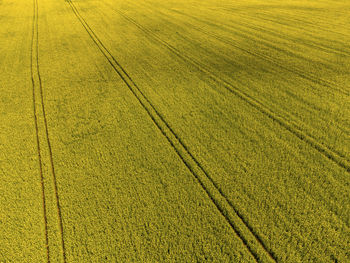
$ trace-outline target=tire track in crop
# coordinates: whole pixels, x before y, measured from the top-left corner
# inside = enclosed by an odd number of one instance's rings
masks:
[[[342,219],[347,226],[348,226],[348,223]],[[146,32],[147,34],[148,35],[152,33],[153,32]],[[299,128],[300,129],[299,127],[294,124],[292,125],[297,127],[295,128]],[[111,7],[114,11],[118,11],[112,8],[114,7]],[[330,148],[329,150],[331,151],[334,150]],[[332,210],[333,212],[333,213],[337,214],[337,213]],[[311,138],[312,136],[311,137],[308,133],[307,136],[308,134]],[[326,147],[328,146],[326,145],[325,145]],[[336,154],[338,153],[336,152],[335,152]],[[345,159],[347,158],[345,157],[344,157]],[[287,116],[289,115],[288,113]],[[130,20],[129,22],[131,22]],[[285,119],[285,116],[284,117]]]
[[[297,69],[292,69],[284,66],[280,63],[265,55],[261,54],[257,52],[251,51],[243,48],[238,45],[236,45],[231,41],[215,34],[205,30],[192,24],[191,23],[191,27],[196,30],[212,37],[223,43],[231,46],[235,48],[251,55],[257,57],[274,64],[285,70],[300,76],[307,80],[312,81],[317,84],[316,78],[317,80],[318,78],[311,75],[308,76],[308,75]],[[338,151],[330,146],[323,143],[320,143],[325,147],[326,147],[331,151],[332,151],[340,157],[347,160],[350,163],[350,159],[342,153]],[[304,133],[316,140],[311,134],[305,131],[303,131]],[[290,114],[286,112],[283,112],[283,115],[287,115],[287,118],[290,118]],[[300,129],[299,126],[298,129]]]
[[[350,55],[350,51],[343,49],[343,50],[335,47],[331,47],[326,45],[322,43],[318,43],[317,41],[308,39],[302,39],[291,36],[285,35],[287,34],[278,33],[278,31],[273,30],[270,28],[262,26],[253,25],[246,22],[245,23],[240,20],[239,21],[235,21],[235,24],[246,28],[255,30],[257,32],[264,32],[269,35],[276,37],[282,40],[287,40],[294,43],[295,44],[300,44],[314,49],[318,49],[324,52],[331,53],[341,56],[345,56],[349,57]],[[247,15],[240,13],[240,16],[245,18],[246,19],[258,21],[255,17]],[[311,35],[311,37],[315,38],[315,36]]]
[[[207,36],[210,36],[223,43],[231,46],[234,48],[244,52],[251,56],[268,62],[276,65],[282,69],[290,72],[296,75],[314,83],[324,85],[320,81],[319,77],[312,74],[308,74],[303,71],[296,68],[294,69],[285,66],[277,60],[263,54],[245,49],[239,45],[235,45],[233,42],[226,38],[224,38],[205,30],[201,27],[197,27],[188,21],[187,25],[199,32],[203,33]],[[221,28],[216,24],[200,19],[177,10],[170,9],[172,12],[177,13],[183,16],[186,16],[203,23],[216,27]],[[255,30],[266,31],[267,33],[275,35],[281,39],[282,39],[282,34],[278,34],[274,32],[268,30],[262,29],[240,22],[239,25],[243,27],[250,28]],[[333,147],[326,144],[320,141],[321,144],[337,154],[342,158],[350,162],[350,158]],[[294,116],[289,113],[282,110],[280,114],[287,118],[293,119]],[[302,100],[298,97],[297,99],[310,106],[318,110],[315,106],[304,100]],[[114,11],[118,11],[113,8],[113,6],[105,2],[102,3],[108,6]],[[314,138],[316,140],[314,136],[309,133],[304,129],[303,131],[309,136]],[[157,14],[161,13],[162,15],[167,16],[164,12],[158,10]],[[139,3],[140,6],[147,8],[145,3]],[[340,90],[341,93],[348,95],[350,95],[350,93]],[[237,31],[232,31],[231,27],[227,27],[228,30],[234,33]],[[243,35],[243,37],[250,39],[250,36]],[[235,29],[241,32],[245,32],[244,30],[240,29]],[[333,83],[329,82],[328,85],[338,85]],[[289,41],[296,41],[291,38],[288,38]],[[274,72],[272,68],[268,71]],[[239,15],[244,16],[243,13]],[[323,118],[323,120],[328,121]]]
[[[231,46],[244,52],[250,55],[255,56],[270,63],[272,63],[285,70],[295,74],[302,78],[312,82],[316,84],[330,88],[339,92],[345,95],[349,96],[350,94],[349,92],[342,90],[344,88],[335,83],[335,82],[323,79],[311,73],[307,73],[303,71],[296,68],[290,68],[285,66],[277,60],[265,55],[252,51],[245,49],[230,42]],[[312,62],[317,64],[321,64],[328,69],[328,65],[294,53],[286,49],[280,48],[266,40],[262,40],[262,38],[252,38],[252,34],[236,27],[234,31],[233,29],[234,28],[224,24],[219,25],[215,23],[205,20],[199,18],[189,14],[173,9],[167,9],[173,12],[193,19],[197,21],[220,29],[224,29],[246,39],[250,40],[254,40],[255,42],[259,42],[267,47],[286,54],[287,55],[295,57],[302,60],[308,60]],[[203,30],[202,28],[196,27],[192,24],[189,24],[196,30],[212,36],[213,38],[213,33],[208,32]],[[145,6],[145,4],[138,3],[141,5]],[[350,56],[350,53],[345,53],[349,56]],[[158,10],[158,13],[162,13],[162,12]],[[255,29],[251,26],[250,24],[250,28]],[[242,14],[238,15],[246,16]],[[163,13],[163,15],[167,15]]]
[[[304,79],[313,83],[320,84],[320,87],[329,85],[330,89],[328,90],[336,90],[339,92],[348,96],[350,95],[349,91],[344,91],[343,89],[334,87],[333,85],[341,87],[339,85],[331,81],[327,84],[321,83],[323,81],[329,81],[327,80],[323,80],[313,74],[309,74],[297,68],[293,68],[287,67],[282,63],[275,59],[263,54],[245,49],[226,38],[221,37],[217,35],[207,31],[200,27],[196,27],[193,23],[188,22],[186,24],[199,32],[203,32],[206,36],[210,36],[221,42],[231,46],[252,56],[275,65],[276,65],[283,70],[288,71]],[[314,135],[313,135],[305,129],[301,129],[300,126],[294,123],[293,125],[315,140],[317,141],[325,147],[337,154],[341,158],[345,160],[350,164],[350,158],[340,151],[320,140],[316,139]],[[170,9],[170,10],[183,16],[186,16],[203,23],[216,27],[220,29],[219,25],[200,19],[177,10]],[[287,112],[280,108],[279,114],[288,120],[292,120],[296,116]],[[242,36],[247,39],[251,39],[249,35],[245,35],[233,30],[230,26],[226,26],[228,31]],[[297,100],[302,102],[307,105],[312,107],[314,109],[318,110],[314,105],[292,94]],[[244,27],[253,29],[258,30],[258,28],[239,22],[237,25]],[[167,17],[168,15],[161,11],[158,11],[157,14],[161,13],[162,15]],[[275,72],[276,70],[270,67],[269,72]],[[247,32],[239,28],[235,28],[241,32]],[[139,6],[146,7],[146,4],[140,4],[139,2]],[[282,35],[278,34],[274,34],[277,36],[282,39]],[[186,39],[182,34],[182,37],[188,41],[190,41],[189,37]],[[292,95],[287,91],[283,91],[289,95]],[[343,127],[336,125],[343,131]],[[269,33],[273,33],[272,31],[264,30]],[[325,118],[321,117],[321,119],[327,122]],[[112,5],[110,8],[115,11]],[[292,39],[288,38],[290,41],[294,41]],[[109,5],[108,3],[104,2],[104,4]],[[275,111],[270,108],[271,112]],[[244,16],[243,13],[239,15]],[[302,56],[299,58],[304,59]],[[248,33],[252,35],[249,31]],[[261,102],[259,103],[265,104]]]
[[[345,95],[349,96],[349,92],[344,91],[342,87],[332,81],[326,80],[316,76],[313,74],[305,72],[296,68],[290,68],[285,66],[281,63],[274,59],[266,55],[245,49],[227,40],[223,43],[229,44],[231,46],[248,54],[259,58],[275,65],[285,70],[297,75],[302,78],[317,84],[337,91]],[[245,31],[244,33],[239,29],[236,28],[236,31],[233,31],[233,28],[222,24],[220,26],[216,24],[196,17],[188,14],[183,13],[177,10],[172,10],[172,11],[185,16],[189,17],[193,19],[211,26],[219,28],[221,27],[242,37],[249,40],[254,40],[255,42],[259,42],[267,47],[290,56],[295,57],[302,60],[306,60],[305,56],[295,54],[285,49],[278,47],[272,43],[270,43],[266,40],[262,40],[262,38],[253,38],[251,34],[247,35],[249,33]],[[198,31],[199,31],[209,35],[215,38],[220,41],[223,41],[223,38],[216,35],[198,27],[192,27]],[[314,63],[321,64],[326,67],[329,67],[325,64],[308,58],[307,60],[309,60]]]
[[[97,47],[108,61],[115,71],[120,77],[137,100],[169,143],[178,156],[198,182],[221,214],[226,220],[232,229],[240,239],[257,262],[277,262],[277,257],[264,243],[259,236],[247,222],[235,207],[231,201],[226,197],[221,189],[191,153],[187,147],[174,131],[164,118],[153,105],[111,53],[104,45],[79,12],[71,0],[66,0],[69,4],[73,12]]]
[[[37,12],[37,7],[36,0],[33,0],[33,23],[32,28],[31,53],[31,73],[33,104],[33,110],[35,130],[37,149],[39,167],[41,190],[41,192],[43,215],[45,234],[46,258],[48,263],[50,263],[50,253],[48,239],[48,223],[46,211],[46,207],[45,188],[43,170],[43,166],[41,154],[39,135],[38,121],[37,112],[35,93],[36,88],[36,84],[35,80],[38,76],[35,65],[35,58],[37,55],[37,41],[36,37],[37,33],[37,25],[38,27],[37,20],[38,19]]]
[[[312,39],[301,39],[297,37],[291,36],[284,34],[265,26],[260,26],[252,24],[248,22],[244,22],[241,20],[237,20],[239,21],[234,21],[234,24],[248,29],[252,29],[258,33],[263,31],[264,33],[283,40],[287,40],[295,44],[299,45],[303,45],[314,49],[318,49],[324,52],[331,53],[341,56],[345,56],[350,57],[350,51],[343,49],[343,50],[335,47],[331,47],[322,43],[318,43],[318,42],[314,40],[315,36],[311,35]],[[257,18],[253,16],[241,13],[235,15],[250,20],[255,20],[255,22],[259,22]],[[190,15],[178,10],[171,10],[185,16],[189,16]],[[235,28],[237,30],[251,34],[250,32],[240,28]],[[226,24],[225,26],[230,26],[233,22],[232,20],[230,24]],[[264,38],[265,40],[269,40],[265,37]],[[195,16],[190,16],[193,18]],[[254,33],[251,35],[256,35]]]
[[[272,16],[271,13],[267,12],[261,12],[258,14],[256,14],[255,18],[267,21],[284,26],[303,30],[303,31],[311,33],[312,31],[308,28],[301,25],[298,26],[296,22],[301,22],[304,24],[308,24],[308,26],[313,28],[317,30],[320,30],[324,32],[328,32],[339,35],[345,37],[349,37],[350,35],[343,32],[333,30],[329,28],[322,26],[322,24],[316,22],[308,21],[307,20],[308,16],[300,16],[300,14],[299,13],[299,18],[297,17],[287,17],[289,16],[278,17]],[[327,26],[328,24],[329,26],[328,21],[322,19],[319,21],[323,22],[327,22]],[[226,11],[230,11],[230,10],[226,8],[222,8],[222,10]],[[346,28],[349,26],[344,24],[343,23],[343,27]],[[337,40],[335,41],[337,42],[342,43]],[[315,18],[315,16],[312,17]]]
[[[279,17],[274,17],[271,13],[267,12],[261,12],[253,14],[255,15],[241,13],[241,11],[238,15],[246,17],[250,19],[254,19],[255,21],[259,22],[259,20],[263,20],[271,23],[280,25],[288,27],[294,30],[296,29],[302,31],[306,34],[309,35],[319,31],[336,34],[336,35],[344,37],[349,37],[350,35],[337,31],[331,30],[330,28],[326,28],[317,23],[309,21],[302,17],[297,17],[293,16],[292,18],[287,16]],[[223,7],[219,9],[226,12],[232,14],[232,10],[229,8],[225,8]],[[310,35],[317,39],[322,40],[329,39],[322,37]],[[340,39],[335,39],[331,40],[339,44],[343,44],[345,43],[338,40]],[[311,28],[315,29],[317,31],[312,31]],[[301,22],[304,25],[300,25]],[[237,14],[235,11],[235,16]]]
[[[330,151],[332,151],[336,154],[337,154],[346,161],[350,162],[350,159],[342,153],[336,150],[332,147],[323,143],[324,142],[320,142],[323,146],[327,147]],[[282,110],[282,113],[280,112],[286,121],[288,118],[293,119],[292,115],[289,113]],[[307,135],[311,137],[315,140],[317,141],[314,136],[309,133],[306,131],[301,129],[298,125],[294,123],[293,126],[295,126]],[[201,30],[203,28],[198,28],[198,31],[205,33],[206,35],[210,35],[209,31]],[[345,220],[342,218],[340,218],[345,224],[348,228],[349,227],[349,223]],[[332,213],[336,216],[338,217],[338,215],[336,211],[332,209],[331,208]],[[224,40],[228,41],[225,43],[229,45],[233,44],[232,45],[234,44],[226,39]],[[189,26],[194,27],[196,26],[191,23],[188,23]],[[158,14],[161,13],[165,16],[167,15],[165,13],[160,11],[161,12],[157,12]],[[110,6],[111,10],[118,11],[113,8],[113,6]],[[147,8],[143,1],[142,8],[146,7]],[[103,3],[107,5],[109,4],[104,1]],[[327,203],[326,199],[323,199],[324,202]],[[154,34],[153,32],[148,32],[147,34],[153,33]],[[212,34],[213,37],[216,37],[216,35]],[[177,12],[177,10],[173,10],[171,11]],[[248,24],[246,26],[248,29]],[[314,198],[312,195],[310,197]],[[141,6],[141,3],[138,4]],[[239,46],[236,48],[240,48]],[[303,102],[306,103],[307,105],[307,102]],[[318,199],[313,199],[316,200]]]
[[[44,102],[43,89],[39,67],[39,32],[38,0],[33,1],[34,6],[33,19],[32,39],[31,52],[31,74],[32,86],[33,106],[35,126],[38,157],[41,183],[44,214],[45,232],[45,240],[47,255],[47,262],[50,262],[50,254],[49,243],[48,226],[47,207],[43,169],[44,165],[42,154],[43,150],[39,145],[45,142],[49,155],[50,163],[55,195],[59,227],[61,239],[62,253],[64,263],[66,262],[65,248],[63,234],[63,226],[58,191],[56,176],[53,160],[52,150],[49,135]],[[41,118],[43,121],[44,130],[46,139],[40,139],[39,124]],[[42,106],[37,107],[38,103]],[[40,97],[38,101],[36,97]]]
[[[217,83],[223,86],[227,90],[241,99],[274,121],[300,139],[315,149],[324,156],[350,173],[350,161],[343,155],[338,153],[306,133],[300,128],[290,123],[283,117],[272,111],[268,107],[252,96],[241,90],[227,81],[219,77],[213,73],[203,64],[188,56],[180,51],[179,50],[162,39],[150,30],[145,28],[134,20],[122,12],[114,9],[117,12],[127,20],[136,26],[148,36],[160,43],[177,56],[186,62],[200,70]]]
[[[348,223],[342,219],[340,220],[343,220],[346,225],[348,226]],[[338,214],[336,212],[332,210],[333,213],[336,214]],[[285,115],[289,116],[288,112],[287,114],[284,112]],[[111,7],[115,12],[116,10],[115,11],[111,5]],[[331,152],[333,149],[330,148]],[[292,125],[297,126],[295,124]],[[300,129],[298,126],[296,127]],[[326,147],[328,146],[326,145],[325,145]],[[149,34],[148,32],[147,34]],[[309,135],[308,133],[307,135]],[[344,158],[346,158],[345,156]],[[285,119],[285,116],[284,117]]]

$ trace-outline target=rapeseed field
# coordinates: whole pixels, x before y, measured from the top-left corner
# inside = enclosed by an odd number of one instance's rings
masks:
[[[139,0],[30,0],[0,0],[0,262],[64,262],[303,262],[350,262],[350,2],[345,0],[263,0]]]

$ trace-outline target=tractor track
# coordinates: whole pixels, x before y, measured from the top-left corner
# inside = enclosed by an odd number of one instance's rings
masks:
[[[295,68],[289,68],[285,66],[276,60],[271,58],[270,57],[256,52],[250,51],[232,43],[232,42],[219,37],[214,34],[204,30],[197,27],[194,27],[196,30],[209,35],[220,41],[233,47],[246,53],[259,58],[275,65],[285,70],[297,75],[302,78],[322,86],[333,89],[345,95],[349,95],[349,92],[344,91],[342,88],[335,83],[315,76],[313,74],[309,74]],[[260,42],[261,44],[266,46],[277,51],[293,57],[297,57],[298,59],[305,60],[306,58],[300,55],[294,54],[287,50],[277,47],[273,44],[268,42],[266,39],[262,41],[262,38],[253,38],[245,34],[251,34],[245,31],[242,34],[242,30],[236,27],[234,32],[233,28],[225,25],[218,25],[214,23],[210,22],[176,10],[172,10],[172,11],[184,16],[186,16],[198,21],[214,27],[221,27],[224,29],[242,37],[246,39],[253,40],[256,42]],[[310,59],[308,59],[312,62],[320,64],[321,63]],[[327,67],[327,65],[322,63],[323,66]],[[251,25],[249,28],[254,29]],[[348,52],[345,56],[349,56]]]
[[[39,166],[41,185],[42,190],[43,212],[45,228],[45,240],[47,256],[47,262],[51,262],[50,256],[48,226],[47,208],[44,177],[43,168],[44,164],[42,158],[42,148],[40,147],[41,141],[45,141],[48,150],[55,195],[57,211],[59,222],[59,226],[63,258],[64,263],[66,263],[65,244],[64,246],[63,227],[61,209],[59,199],[57,183],[50,140],[44,102],[43,87],[39,67],[39,30],[38,22],[39,18],[38,13],[38,0],[33,0],[34,9],[33,14],[33,27],[32,32],[31,55],[31,77],[32,85],[33,107],[36,136],[37,150],[39,162]],[[46,139],[40,139],[39,130],[39,122],[40,117],[43,119],[44,129]],[[35,99],[39,95],[39,100]],[[37,104],[41,104],[41,106],[37,107]]]
[[[275,60],[274,60],[267,56],[256,52],[250,51],[241,47],[238,45],[236,45],[231,41],[227,39],[207,31],[192,24],[191,23],[191,28],[210,36],[216,39],[225,44],[229,45],[250,55],[261,59],[271,63],[285,70],[295,74],[305,79],[315,83],[318,84],[331,88],[331,86],[327,86],[328,84],[331,85],[330,83],[326,84],[319,82],[320,81],[325,81],[320,79],[319,79],[310,74],[306,74],[303,72],[297,69],[292,69],[284,66],[280,63]],[[325,147],[326,147],[331,151],[350,162],[350,159],[342,153],[336,150],[332,147],[323,143],[320,143]],[[291,117],[290,113],[285,112],[284,111],[282,115],[286,115],[287,119]],[[313,135],[312,135],[304,130],[303,132],[309,136],[316,140]],[[305,101],[303,101],[304,103],[309,105],[309,103]],[[301,130],[299,127],[297,128]]]
[[[255,25],[251,25],[246,22],[238,21],[234,23],[245,28],[256,30],[254,31],[259,32],[264,32],[269,35],[273,36],[282,40],[287,40],[295,44],[300,45],[308,46],[308,47],[320,50],[324,52],[331,53],[336,54],[334,55],[345,56],[350,57],[350,51],[346,50],[342,50],[338,48],[332,47],[330,47],[321,43],[317,43],[316,41],[308,39],[302,39],[295,37],[285,35],[271,29],[271,28],[260,26]],[[257,23],[258,21],[255,17],[247,15],[241,13],[240,16],[245,18],[246,19],[250,19],[255,20]],[[310,36],[310,33],[306,35]]]
[[[251,56],[270,63],[275,65],[283,70],[290,72],[306,80],[318,85],[327,87],[337,91],[348,96],[350,95],[350,93],[340,89],[339,87],[334,89],[334,85],[339,86],[331,81],[324,80],[312,74],[309,74],[295,68],[294,69],[285,66],[281,63],[275,59],[263,54],[246,49],[238,45],[236,45],[228,39],[217,35],[191,23],[186,23],[187,25],[196,30],[219,41],[236,49],[244,52]],[[184,13],[180,11],[176,10],[170,10],[173,12],[193,19],[199,22],[207,24],[215,27],[219,27],[218,25],[198,18]],[[265,31],[270,34],[275,35],[282,39],[282,35],[276,33],[269,30],[262,29],[245,24],[240,21],[240,26],[255,30]],[[338,151],[332,147],[322,142],[319,142],[324,146],[338,155],[342,158],[349,162],[350,162],[350,158],[344,154]],[[282,114],[288,119],[288,118],[292,119],[291,114],[286,112],[282,110]],[[103,2],[104,4],[109,6],[113,11],[117,12],[119,11],[115,9],[109,3]],[[144,29],[143,31],[147,30],[141,25],[131,18],[126,17],[134,21],[128,21],[135,24],[135,22]],[[314,136],[307,132],[308,131],[303,130],[304,133],[316,140]],[[302,102],[309,106],[316,107],[303,99]],[[227,30],[232,32],[236,34],[238,32],[232,30],[234,29],[228,27]],[[160,11],[156,13],[162,13],[162,15],[166,17],[167,15]],[[148,29],[149,33],[148,31],[147,34],[151,34],[156,35]],[[251,39],[249,36],[243,35],[244,38]],[[274,73],[271,67],[268,72]],[[290,38],[286,38],[290,41],[296,41]],[[241,32],[245,32],[241,29],[236,29]],[[294,124],[298,129],[302,129],[301,128]],[[350,56],[350,51],[347,55]],[[182,51],[176,50],[180,53]],[[323,117],[322,120],[326,121]],[[145,7],[145,4],[141,5]],[[302,56],[301,59],[305,59]],[[299,97],[298,100],[302,100]],[[315,47],[317,46],[309,45]],[[172,47],[176,49],[173,45]],[[243,16],[242,14],[239,15]],[[248,34],[252,35],[251,33]]]
[[[342,94],[349,96],[350,94],[348,91],[344,91],[342,87],[332,81],[326,80],[318,77],[313,74],[309,74],[295,68],[293,69],[285,66],[278,61],[266,55],[261,54],[256,52],[245,49],[237,45],[235,45],[230,41],[221,37],[219,37],[214,34],[204,30],[203,28],[196,27],[191,23],[190,25],[196,30],[203,33],[211,36],[218,40],[250,55],[256,57],[273,64],[302,78],[318,85],[330,88]],[[280,48],[275,45],[267,40],[263,40],[262,38],[251,38],[252,34],[239,28],[230,26],[223,24],[217,24],[177,10],[169,9],[171,11],[180,15],[185,16],[197,21],[213,27],[226,30],[242,37],[248,40],[253,40],[260,43],[265,46],[272,49],[290,56],[296,57],[302,60],[309,60],[315,63],[320,64],[320,62],[305,58],[304,56],[295,54],[288,50]],[[345,55],[343,50],[341,54],[342,56],[350,56],[350,52],[346,52]],[[248,27],[248,26],[241,22],[240,26]],[[250,25],[249,24],[249,28],[257,30],[257,29]],[[251,17],[242,14],[238,14],[244,17]],[[322,63],[323,66],[328,67],[328,65]],[[275,35],[279,35],[277,33],[273,32]],[[158,13],[162,13],[160,10]],[[294,40],[288,39],[290,41]],[[118,10],[112,9],[116,11]],[[331,51],[333,52],[337,50]],[[267,31],[266,29],[263,30]]]
[[[176,48],[165,41],[151,31],[145,28],[119,10],[112,9],[127,20],[132,23],[147,35],[147,36],[152,38],[164,46],[174,54],[186,62],[195,67],[217,83],[221,85],[227,90],[238,97],[274,121],[300,139],[315,149],[324,156],[338,165],[350,173],[350,162],[347,157],[335,151],[328,146],[318,141],[300,128],[292,124],[282,116],[274,112],[258,100],[230,83],[211,72],[206,66],[183,53]]]
[[[332,85],[332,83],[322,84],[320,79],[312,74],[308,74],[296,68],[294,70],[291,68],[285,66],[279,62],[277,60],[263,54],[245,49],[240,46],[235,44],[227,38],[221,37],[211,32],[207,31],[200,27],[198,27],[191,23],[186,23],[187,25],[196,30],[221,42],[234,48],[244,52],[251,56],[268,62],[277,66],[283,70],[290,72],[304,79],[317,84],[325,86]],[[282,35],[275,33],[271,31],[260,28],[254,27],[244,23],[240,22],[240,26],[256,30],[265,31],[270,34],[275,35],[282,39]],[[348,162],[350,162],[350,158],[349,158],[342,153],[333,148],[323,143],[322,144],[326,147],[337,154],[342,158],[347,159]],[[177,10],[172,10],[172,11],[181,15],[189,17],[195,19],[194,17],[184,13]],[[291,114],[281,110],[283,115],[291,119],[296,116],[291,117]],[[304,100],[297,98],[309,106],[314,108],[315,106]],[[304,130],[305,133],[309,136],[315,138],[314,136]],[[350,93],[342,91],[339,92],[350,96]],[[272,69],[265,70],[271,73],[275,73]],[[207,23],[203,20],[196,19],[200,22]],[[290,41],[296,41],[290,38],[286,38]],[[294,95],[286,91],[284,92],[293,96]],[[163,12],[160,11],[163,15],[166,16]],[[241,29],[238,29],[242,32],[245,32]],[[104,4],[109,5],[105,1]],[[116,11],[112,6],[111,8]],[[322,120],[326,121],[323,117]],[[237,31],[231,31],[235,33]],[[186,37],[182,36],[184,39]],[[309,45],[315,47],[317,46]]]
[[[326,145],[322,144],[326,147],[331,151],[334,151],[336,155],[337,154],[342,158],[343,158],[347,160],[347,161],[350,160],[345,158],[348,158],[347,157],[336,151],[335,151],[331,148]],[[153,32],[150,32],[139,24],[137,23],[140,26],[147,31],[144,32],[149,36]],[[347,222],[342,219],[341,219],[346,225],[348,228],[349,226],[348,222]],[[133,23],[133,22],[134,20],[129,17],[124,17],[125,19],[129,18],[133,21],[128,21]],[[315,140],[311,135],[304,131],[306,134],[307,135],[311,137]],[[112,5],[110,8],[115,11],[118,12],[118,10],[113,9]],[[285,112],[283,112],[283,114],[288,116],[289,114]],[[337,217],[337,213],[333,211],[332,211]],[[294,124],[293,125],[295,126],[301,130],[299,127]],[[325,201],[324,199],[323,201],[327,203],[326,199]],[[161,43],[161,44],[165,45],[162,43]],[[124,14],[119,14],[122,15]],[[157,41],[159,42],[158,39]],[[103,3],[105,3],[104,1]],[[179,50],[178,52],[180,52]]]
[[[191,153],[187,147],[145,95],[111,53],[105,46],[79,12],[71,0],[67,0],[73,12],[97,47],[108,61],[111,66],[124,82],[128,88],[135,97],[151,119],[169,143],[178,156],[195,178],[221,214],[226,220],[232,229],[242,241],[248,250],[257,262],[277,262],[278,260],[275,254],[267,247],[259,236],[235,207],[231,201],[226,197],[221,189]]]
[[[349,34],[345,34],[341,32],[332,30],[328,28],[326,28],[319,24],[311,22],[312,21],[306,21],[306,17],[300,16],[299,18],[295,17],[291,18],[291,17],[284,16],[282,21],[281,18],[271,17],[270,19],[265,16],[271,16],[271,14],[262,12],[254,18],[257,20],[258,19],[267,21],[276,24],[296,29],[300,29],[302,30],[309,35],[309,33],[313,33],[310,29],[296,24],[295,22],[301,22],[305,24],[308,24],[308,26],[313,28],[317,30],[320,30],[324,32],[328,32],[339,35],[345,37],[349,37],[350,35]],[[224,11],[230,12],[230,9],[224,8],[221,9]],[[347,27],[349,25],[343,25],[343,27]],[[323,38],[317,37],[320,39],[325,39]],[[336,42],[341,43],[340,41],[336,41]],[[262,15],[264,16],[259,16]]]
[[[36,0],[33,0],[33,22],[32,29],[31,54],[31,73],[33,104],[33,113],[35,129],[36,140],[39,169],[40,176],[41,192],[43,215],[45,234],[46,258],[48,263],[50,263],[50,253],[48,239],[48,223],[46,211],[46,207],[45,188],[43,170],[43,165],[41,156],[41,152],[39,136],[38,120],[35,93],[35,86],[36,88],[35,78],[38,77],[34,75],[37,73],[33,65],[35,60],[37,44],[36,42],[37,28],[37,7]]]
[[[320,45],[331,51],[340,52],[336,54],[350,56],[350,50],[344,50],[336,48],[329,47],[315,41],[317,39],[321,41],[327,40],[326,38],[318,36],[312,35],[315,31],[310,30],[310,27],[316,28],[316,29],[321,31],[335,34],[346,37],[349,37],[349,35],[327,29],[319,25],[305,20],[299,19],[295,17],[291,19],[287,17],[283,17],[283,20],[279,21],[273,20],[275,18],[271,17],[269,20],[266,16],[271,16],[271,14],[265,13],[261,13],[255,15],[255,16],[241,12],[235,14],[245,18],[255,20],[256,22],[267,21],[267,23],[278,24],[289,28],[296,29],[303,31],[305,35],[311,37],[311,39],[307,40],[313,47],[314,43],[316,48]],[[229,8],[219,8],[224,12],[233,14],[232,13]],[[300,25],[299,26],[295,25],[297,21],[298,23],[308,24],[308,27],[304,27]],[[272,31],[266,27],[260,27],[263,29],[268,29],[268,31],[278,35],[277,31]],[[344,44],[343,42],[335,40],[331,40],[339,44]],[[294,37],[286,39],[292,40]],[[286,23],[289,22],[290,24]]]

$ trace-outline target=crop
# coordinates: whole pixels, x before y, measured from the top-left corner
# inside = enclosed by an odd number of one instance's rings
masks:
[[[348,1],[227,1],[169,1],[152,0],[134,1],[51,1],[35,0],[31,2],[0,1],[0,35],[4,48],[0,49],[1,83],[1,112],[5,119],[0,124],[0,177],[3,182],[0,187],[0,262],[350,262],[350,118],[350,30],[347,25],[349,5]]]

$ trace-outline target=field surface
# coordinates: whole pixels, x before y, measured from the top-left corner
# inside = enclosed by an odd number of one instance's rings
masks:
[[[0,0],[0,262],[85,262],[350,262],[350,2],[345,0],[300,1],[296,0],[138,0]]]

